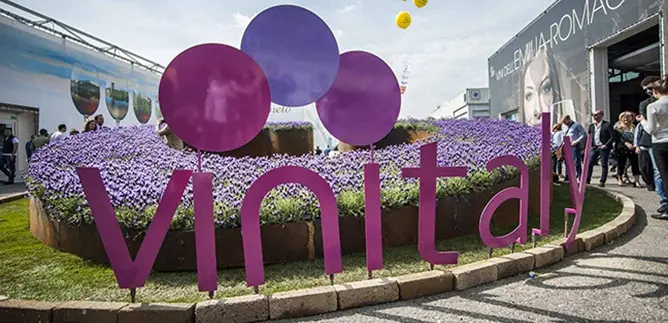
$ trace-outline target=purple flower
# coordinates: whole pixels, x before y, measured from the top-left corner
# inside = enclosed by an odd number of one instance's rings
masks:
[[[106,131],[83,133],[43,148],[34,154],[26,174],[27,186],[32,195],[42,199],[50,215],[64,219],[90,213],[76,171],[76,167],[95,167],[99,168],[113,207],[144,215],[149,220],[136,224],[142,226],[150,222],[151,212],[159,201],[174,169],[197,169],[197,154],[169,149],[156,134],[152,126],[117,127]],[[418,143],[393,146],[375,151],[374,160],[380,165],[384,207],[399,204],[417,203],[416,179],[401,178],[401,168],[419,166],[419,144],[438,142],[438,163],[442,166],[469,166],[468,182],[478,186],[474,173],[487,173],[485,166],[488,161],[501,155],[514,155],[528,163],[536,163],[540,146],[540,129],[511,121],[486,119],[468,120],[445,120],[401,120],[398,124],[404,127],[428,128],[436,131],[435,135]],[[363,193],[363,166],[370,161],[369,151],[353,151],[333,157],[306,155],[297,157],[284,155],[254,158],[248,157],[238,158],[207,154],[203,155],[202,170],[213,173],[214,200],[226,220],[216,220],[223,225],[238,225],[239,208],[247,190],[254,181],[269,170],[288,165],[305,167],[318,173],[329,183],[337,197],[346,192]],[[317,198],[302,185],[288,184],[277,187],[268,194],[263,203],[263,223],[279,222],[288,215],[290,219],[318,217]],[[310,129],[311,124],[300,122],[270,124],[266,127],[273,131],[295,128]],[[181,202],[183,209],[192,208],[192,184],[189,184]],[[449,179],[439,180],[439,194],[449,194]],[[65,200],[77,201],[81,207],[64,210],[61,204]],[[301,207],[292,208],[283,201],[299,201]],[[499,172],[500,180],[509,175],[507,169]],[[357,206],[363,208],[362,197]],[[60,214],[70,211],[74,214]]]

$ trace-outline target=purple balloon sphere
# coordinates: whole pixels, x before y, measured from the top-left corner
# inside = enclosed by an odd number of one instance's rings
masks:
[[[400,88],[396,77],[391,68],[380,58],[370,53],[361,51],[351,51],[341,55],[338,76],[330,89],[316,104],[318,115],[324,126],[331,134],[342,142],[358,146],[370,145],[384,138],[393,128],[399,116],[401,105],[401,97]]]
[[[174,134],[190,145],[205,151],[220,152],[233,150],[242,146],[251,141],[263,128],[269,115],[271,101],[268,81],[262,70],[250,56],[235,48],[221,44],[203,44],[186,49],[170,62],[161,79],[159,89],[159,98],[162,113],[166,122]]]
[[[261,66],[268,78],[273,102],[280,105],[292,107],[298,107],[310,104],[322,97],[330,88],[336,77],[339,66],[339,49],[334,34],[324,21],[314,13],[304,8],[292,5],[278,5],[265,10],[255,17],[250,23],[244,33],[241,44],[241,50],[250,55]]]

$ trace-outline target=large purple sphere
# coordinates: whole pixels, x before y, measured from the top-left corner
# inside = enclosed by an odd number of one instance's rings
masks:
[[[270,112],[270,94],[267,79],[260,67],[245,53],[230,46],[219,44],[204,44],[187,49],[171,61],[162,76],[159,89],[159,99],[165,120],[173,133],[190,145],[206,151],[220,152],[233,150],[242,146],[249,142],[262,130]]]
[[[251,56],[260,66],[268,78],[272,102],[282,106],[299,107],[313,103],[323,96],[329,89],[335,80],[339,66],[339,49],[334,34],[324,21],[314,13],[304,8],[292,5],[279,5],[267,9],[256,16],[250,23],[244,33],[241,44],[241,50]]]
[[[380,58],[370,53],[361,51],[351,51],[341,55],[339,70],[336,80],[328,92],[316,104],[318,114],[325,128],[335,137],[341,141],[350,144],[360,146],[370,145],[382,139],[392,130],[399,116],[401,105],[401,97],[399,85],[396,76],[388,65]]]

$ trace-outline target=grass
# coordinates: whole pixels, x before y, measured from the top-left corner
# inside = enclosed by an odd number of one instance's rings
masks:
[[[28,229],[28,199],[0,205],[0,294],[13,298],[57,301],[80,300],[111,301],[129,301],[129,292],[118,288],[112,270],[106,266],[94,264],[69,254],[57,251],[43,245],[31,235]],[[207,299],[205,293],[198,292],[195,272],[180,273],[153,273],[145,286],[137,291],[137,301],[142,302],[195,302]],[[266,284],[260,288],[261,293],[268,294],[289,290],[328,285],[330,280],[324,276],[324,265],[322,259],[266,267]],[[589,190],[586,197],[580,232],[598,227],[614,219],[622,211],[622,205],[600,191]],[[420,259],[416,246],[390,248],[384,252],[384,269],[373,273],[375,278],[386,277],[428,270],[428,264]],[[486,259],[488,251],[477,235],[441,241],[436,245],[439,250],[460,251],[459,263],[464,264]],[[538,243],[542,245],[561,238],[563,234],[563,209],[571,205],[568,186],[555,186],[554,199],[552,206],[551,234]],[[240,269],[219,270],[217,298],[249,294],[253,291],[245,285],[244,270]],[[343,256],[344,272],[336,275],[335,282],[340,283],[366,279],[365,254]],[[529,228],[538,226],[538,215],[531,215]],[[495,256],[510,253],[509,248],[494,251]],[[531,244],[517,245],[517,250],[531,249]]]

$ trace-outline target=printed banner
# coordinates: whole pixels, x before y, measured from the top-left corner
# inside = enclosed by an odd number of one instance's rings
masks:
[[[664,0],[561,0],[556,3],[524,30],[489,59],[489,82],[491,101],[491,116],[495,117],[513,110],[519,110],[520,120],[532,125],[539,124],[541,112],[550,112],[552,124],[568,113],[575,121],[587,124],[590,120],[591,107],[589,90],[590,84],[588,47],[625,29],[659,12],[664,6]]]

